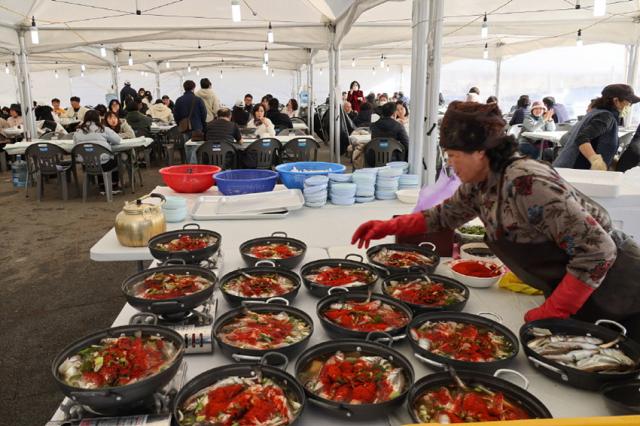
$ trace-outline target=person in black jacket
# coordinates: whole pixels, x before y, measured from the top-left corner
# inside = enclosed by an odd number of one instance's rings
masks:
[[[516,109],[513,114],[511,119],[509,122],[509,127],[517,124],[522,124],[526,115],[529,113],[529,106],[532,104],[528,95],[521,95],[517,102]]]
[[[372,139],[382,137],[393,138],[399,141],[405,147],[405,153],[408,152],[409,137],[403,125],[391,117],[395,114],[397,106],[395,102],[388,102],[383,105],[381,111],[382,115],[381,118],[370,126]]]
[[[191,134],[194,132],[204,132],[206,125],[206,121],[207,113],[205,105],[202,99],[197,97],[193,92],[196,86],[195,82],[191,80],[184,81],[183,87],[186,92],[175,101],[174,119],[176,123],[179,124],[181,120],[189,118],[190,111],[192,111],[190,120],[191,126],[191,131],[185,133],[184,138],[191,138]]]
[[[293,128],[292,121],[288,115],[279,111],[280,104],[278,98],[273,98],[268,101],[269,105],[269,109],[266,113],[266,117],[271,121],[276,129]]]
[[[207,124],[207,131],[206,133],[208,141],[217,142],[224,140],[230,142],[241,142],[241,135],[240,130],[237,124],[231,121],[231,110],[227,108],[221,108],[216,113],[217,118]]]
[[[360,110],[354,120],[354,124],[358,127],[369,127],[371,124],[371,116],[373,112],[373,108],[372,103],[366,102],[361,105]]]
[[[124,87],[121,89],[120,94],[120,101],[124,110],[127,107],[126,102],[127,96],[131,96],[131,99],[135,99],[137,96],[137,92],[131,87],[131,83],[129,81],[125,81],[124,83]]]

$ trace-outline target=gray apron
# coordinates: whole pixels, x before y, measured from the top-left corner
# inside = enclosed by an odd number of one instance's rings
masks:
[[[635,336],[640,336],[640,248],[630,237],[619,231],[612,231],[610,235],[617,246],[617,257],[601,284],[574,317],[590,322],[604,318],[620,321],[634,331]],[[519,243],[508,241],[502,237],[505,233],[502,224],[502,190],[504,179],[504,172],[499,183],[496,219],[497,223],[497,240],[491,242],[485,235],[485,242],[513,273],[526,283],[540,290],[548,297],[566,274],[566,267],[570,260],[569,255],[552,241],[537,243]]]

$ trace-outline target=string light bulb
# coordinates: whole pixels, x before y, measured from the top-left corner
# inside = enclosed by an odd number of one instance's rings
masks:
[[[199,76],[200,76],[200,73],[199,68],[196,68],[196,75]]]
[[[319,70],[319,75],[321,76],[323,71],[322,66]]]
[[[85,64],[81,64],[81,70],[82,72],[86,71],[86,67]]]
[[[268,62],[269,60],[268,48],[266,44],[264,50],[264,62]]]
[[[271,77],[274,77],[274,71],[272,67],[271,72]]]
[[[267,37],[268,43],[273,43],[274,41],[274,36],[271,22],[269,22]]]
[[[581,9],[581,7],[580,0],[576,0],[575,7],[575,9]]]
[[[606,13],[606,8],[607,4],[606,0],[594,0],[593,9],[593,16],[596,17],[601,17],[605,15]]]
[[[488,45],[486,42],[484,47],[483,54],[483,59],[488,59],[489,56]]]
[[[356,66],[356,62],[355,58],[356,57],[352,58],[351,66],[354,67]]]
[[[84,78],[85,74],[84,76],[84,71],[81,71],[81,77]]]
[[[128,65],[131,66],[133,66],[133,60],[132,55],[130,50],[129,52],[128,61]]]
[[[104,46],[104,45],[101,44],[100,50],[100,54],[102,58],[106,57],[107,54],[106,49]]]
[[[171,65],[170,62],[171,61],[166,61],[166,68],[169,69]]]
[[[372,75],[375,76],[376,74],[376,70],[375,66],[373,67],[372,68]]]
[[[390,66],[388,63],[386,66],[386,71],[389,72],[390,70]]]
[[[56,80],[57,79],[59,78],[59,75],[57,70],[58,69],[54,70],[54,74]]]
[[[192,73],[191,72],[192,68],[191,70],[191,66],[192,65],[188,64],[187,71],[188,73]]]
[[[577,33],[576,44],[577,47],[581,47],[583,46],[582,33],[580,28]]]
[[[32,44],[39,44],[39,36],[38,29],[36,25],[35,16],[32,16],[32,20],[30,29],[31,37]]]
[[[240,22],[241,20],[241,12],[240,1],[238,0],[231,0],[231,6],[232,18],[233,22]]]
[[[481,38],[483,39],[487,39],[488,37],[488,29],[487,16],[485,12],[481,29]]]
[[[223,70],[220,70],[220,79],[223,79]]]
[[[384,60],[384,55],[382,54],[380,58],[380,67],[381,69],[384,68],[385,65]]]
[[[121,66],[118,65],[117,70],[118,73],[121,73]]]
[[[5,63],[5,73],[8,74],[10,73],[10,71],[7,63]]]

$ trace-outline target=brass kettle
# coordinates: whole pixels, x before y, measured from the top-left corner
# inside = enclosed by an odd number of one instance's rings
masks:
[[[122,211],[116,216],[115,227],[116,233],[118,240],[123,246],[136,247],[146,247],[150,238],[166,231],[166,224],[164,214],[161,207],[165,203],[166,199],[163,195],[155,193],[151,193],[133,201],[126,202]],[[160,204],[145,203],[142,201],[152,197],[161,199]]]

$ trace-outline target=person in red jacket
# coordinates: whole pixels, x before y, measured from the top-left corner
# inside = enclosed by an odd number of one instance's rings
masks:
[[[360,89],[360,85],[357,81],[353,81],[350,85],[350,89],[347,96],[347,101],[351,103],[352,109],[357,112],[360,112],[360,107],[365,101],[363,93]]]
[[[353,235],[352,243],[368,247],[370,241],[390,235],[408,235],[454,229],[479,216],[486,228],[486,242],[494,253],[524,282],[543,291],[546,298],[543,304],[525,313],[525,321],[573,316],[591,322],[601,318],[612,318],[626,326],[631,336],[640,337],[640,260],[640,248],[630,237],[613,229],[611,220],[606,210],[564,181],[550,165],[518,156],[515,138],[505,134],[505,123],[498,105],[467,102],[452,102],[443,119],[440,131],[440,145],[447,152],[449,162],[462,182],[456,193],[442,204],[428,210],[384,221],[376,220],[363,223]]]

